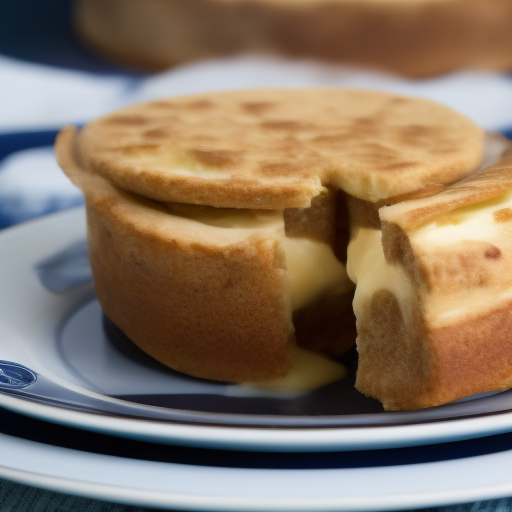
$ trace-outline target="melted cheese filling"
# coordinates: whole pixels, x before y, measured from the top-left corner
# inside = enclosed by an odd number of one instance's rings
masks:
[[[353,306],[356,317],[360,318],[366,305],[377,291],[386,290],[392,293],[398,301],[405,324],[410,326],[411,316],[410,301],[413,291],[411,280],[401,266],[388,263],[385,259],[380,230],[359,228],[354,232],[348,247],[347,268],[336,257],[328,244],[305,238],[289,238],[284,235],[284,226],[281,214],[273,212],[246,210],[224,209],[173,204],[168,206],[172,213],[213,226],[232,229],[275,229],[280,239],[286,258],[293,310],[297,310],[326,295],[346,293],[356,284]],[[503,197],[472,206],[459,209],[411,233],[411,240],[429,246],[447,246],[466,240],[486,241],[493,242],[500,228],[499,213],[509,210],[512,219],[512,192]],[[311,391],[342,379],[346,373],[344,366],[325,356],[294,347],[290,372],[284,377],[276,380],[243,384],[245,388],[283,392],[298,392]],[[443,317],[453,316],[465,310],[460,300],[457,307],[451,307],[441,313]]]
[[[340,363],[321,354],[316,353],[294,346],[292,352],[291,368],[287,375],[281,378],[266,381],[250,383],[244,383],[243,386],[254,389],[290,392],[303,392],[315,390],[343,379],[346,375],[346,368]]]
[[[278,228],[283,223],[281,213],[265,210],[258,210],[226,208],[216,208],[208,206],[195,205],[172,203],[167,203],[167,207],[172,214],[190,219],[210,226],[233,229],[251,229]]]
[[[388,290],[395,296],[399,303],[403,318],[407,326],[411,319],[410,299],[413,293],[413,285],[410,278],[401,266],[388,263],[385,259],[381,240],[382,234],[380,230],[360,228],[353,235],[348,247],[347,274],[357,284],[353,304],[356,317],[360,318],[367,303],[375,293],[381,290]],[[493,243],[503,238],[504,222],[512,222],[512,192],[504,196],[456,210],[410,233],[411,244],[423,247],[427,250],[455,245],[465,241],[472,241]],[[483,304],[491,308],[501,301],[508,300],[512,297],[512,289],[505,284],[503,289],[481,287],[474,289],[469,294],[466,290],[435,297],[434,302],[427,302],[428,323],[436,328],[453,324],[461,316],[466,316],[475,310],[475,304],[479,304],[478,312],[482,313]]]
[[[345,266],[336,257],[330,245],[306,238],[289,238],[285,236],[281,239],[285,253],[290,282],[292,309],[298,310],[319,299],[328,295],[340,295],[353,290],[353,285],[348,276]]]
[[[332,248],[329,244],[306,238],[290,238],[285,236],[283,217],[281,213],[254,210],[220,209],[204,206],[177,204],[167,204],[170,213],[219,228],[256,230],[269,229],[274,230],[285,253],[287,270],[289,279],[292,310],[298,310],[325,296],[346,293],[354,288],[347,274],[345,266],[335,256]],[[277,392],[302,392],[311,391],[343,379],[346,374],[346,369],[342,364],[326,356],[293,346],[290,372],[284,377],[273,380],[254,383],[244,383],[242,387],[255,392],[262,390]]]
[[[453,246],[465,242],[486,242],[493,245],[498,242],[505,243],[509,236],[512,224],[512,191],[503,196],[465,207],[459,208],[410,233],[409,237],[413,245],[420,247],[426,251]],[[439,328],[454,324],[461,317],[467,318],[476,313],[481,314],[488,310],[499,307],[499,303],[512,299],[512,288],[508,280],[504,279],[500,285],[474,287],[470,290],[458,290],[438,296],[433,301],[427,296],[428,314],[428,321],[434,327]]]
[[[410,309],[408,305],[412,292],[412,286],[410,279],[401,266],[389,264],[385,259],[382,243],[382,234],[381,230],[358,228],[352,237],[348,247],[347,271],[350,279],[357,284],[353,304],[354,312],[357,318],[361,317],[365,305],[377,291],[388,290],[397,298],[406,325],[410,325]]]
[[[448,246],[465,241],[478,241],[491,243],[496,240],[501,229],[500,217],[512,216],[512,192],[504,196],[477,204],[457,209],[442,217],[416,230],[410,234],[410,239],[424,246]]]
[[[281,213],[259,210],[217,209],[212,207],[180,204],[168,204],[171,213],[212,226],[231,229],[275,229],[286,257],[287,270],[289,278],[292,309],[297,310],[306,306],[325,296],[346,293],[354,288],[347,274],[345,266],[338,260],[329,244],[306,238],[289,238],[284,235],[284,221]]]

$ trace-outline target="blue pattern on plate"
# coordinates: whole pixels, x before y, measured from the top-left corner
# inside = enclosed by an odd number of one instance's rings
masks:
[[[37,264],[36,271],[39,278],[44,287],[53,292],[58,293],[63,293],[71,291],[92,281],[92,274],[89,262],[87,244],[86,240],[81,240],[74,243],[65,249],[41,262]]]
[[[0,361],[0,389],[6,390],[19,389],[29,386],[37,380],[37,376],[29,369],[19,364],[6,361]]]

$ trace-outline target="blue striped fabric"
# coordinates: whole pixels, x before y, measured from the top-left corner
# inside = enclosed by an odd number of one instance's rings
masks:
[[[39,131],[30,131],[10,133],[0,133],[0,161],[12,153],[26,149],[45,146],[51,146],[54,142],[58,131],[53,129],[49,130]]]

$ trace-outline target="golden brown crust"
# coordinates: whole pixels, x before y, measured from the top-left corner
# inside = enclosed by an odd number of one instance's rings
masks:
[[[493,311],[454,326],[447,327],[436,330],[431,333],[432,345],[436,360],[435,385],[439,390],[440,397],[445,402],[484,392],[501,391],[512,387],[512,338],[510,334],[512,330],[512,302],[508,301]]]
[[[285,375],[288,370],[293,331],[283,256],[271,234],[233,237],[233,242],[215,242],[216,228],[204,229],[206,236],[201,237],[201,229],[196,230],[195,236],[190,236],[190,222],[183,223],[167,214],[146,206],[107,184],[95,180],[94,186],[86,189],[89,251],[97,296],[106,315],[142,349],[157,360],[178,371],[208,379],[238,382],[270,379]]]
[[[284,271],[278,265],[283,263],[276,250],[277,242],[263,239],[246,241],[226,247],[224,251],[214,250],[198,242],[184,247],[179,233],[169,237],[148,230],[151,222],[141,226],[139,211],[131,213],[122,200],[114,201],[111,193],[108,198],[88,198],[87,209],[89,231],[88,240],[97,296],[106,315],[128,335],[137,345],[154,358],[176,370],[203,378],[236,382],[271,379],[285,375],[288,371],[292,332],[290,306],[286,303]]]
[[[416,312],[411,323],[405,322],[398,300],[390,291],[383,289],[378,291],[366,302],[363,313],[357,318],[357,348],[359,355],[358,369],[356,379],[356,387],[360,392],[380,400],[386,410],[412,409],[438,405],[425,399],[425,395],[429,395],[431,378],[430,371],[432,364],[429,344],[425,340],[425,333],[418,296],[410,297],[412,311]]]
[[[444,328],[430,329],[420,324],[413,329],[405,325],[396,299],[389,291],[375,294],[367,307],[367,314],[358,326],[358,350],[360,355],[356,386],[360,391],[381,400],[386,410],[405,410],[435,406],[480,393],[502,391],[512,387],[512,302],[508,302],[492,311]],[[385,315],[387,322],[378,321]]]
[[[173,368],[200,377],[239,382],[273,378],[286,373],[294,334],[285,257],[275,229],[292,236],[307,236],[331,243],[342,262],[350,212],[351,226],[380,228],[376,212],[384,200],[373,204],[326,186],[335,174],[316,175],[306,166],[297,170],[300,183],[316,177],[320,188],[309,197],[310,209],[286,209],[277,215],[280,226],[254,230],[217,228],[171,214],[165,204],[116,188],[120,184],[141,193],[163,184],[178,183],[168,179],[169,172],[152,167],[154,147],[136,137],[160,139],[176,121],[183,101],[186,119],[202,124],[206,115],[235,117],[232,106],[267,104],[283,91],[244,92],[215,106],[211,105],[226,95],[208,95],[172,101],[179,107],[146,105],[141,112],[135,108],[100,119],[80,132],[70,127],[62,131],[57,140],[57,159],[68,175],[86,193],[91,259],[98,297],[107,315],[146,352]],[[481,143],[480,131],[451,113],[433,119],[454,129],[460,126],[465,138],[462,144],[450,145],[451,138],[438,134],[427,142],[412,135],[411,111],[418,113],[417,103],[388,101],[392,96],[350,91],[341,93],[347,109],[374,109],[377,101],[381,110],[352,140],[358,174],[344,174],[346,167],[340,166],[337,183],[344,185],[344,178],[357,176],[359,186],[376,182],[389,193],[388,202],[410,199],[379,210],[383,233],[382,245],[387,262],[404,270],[407,283],[403,290],[388,291],[386,283],[364,300],[357,320],[360,363],[357,380],[358,389],[381,400],[387,409],[406,409],[438,405],[471,394],[510,387],[509,333],[512,303],[512,207],[500,205],[488,215],[497,235],[488,240],[485,229],[474,239],[451,240],[437,244],[418,236],[418,226],[452,213],[454,209],[502,196],[512,188],[512,152],[507,152],[496,163],[465,178],[432,197],[409,199],[425,193],[418,188],[422,183],[435,190],[439,172],[415,174],[414,168],[398,167],[380,174],[362,156],[364,148],[375,147],[374,137],[388,136],[386,144],[394,140],[388,127],[406,126],[409,136],[402,140],[401,154],[410,156],[414,144],[426,144],[423,155],[431,155],[429,147],[443,142],[445,151],[435,164],[444,171],[445,184],[470,171],[469,160],[461,167],[462,149],[473,149],[472,163],[480,152],[473,145]],[[293,313],[297,342],[304,347],[337,355],[352,342],[352,312],[347,308],[350,294],[334,298],[329,297]],[[265,157],[266,143],[258,146],[252,131],[230,148],[181,145],[197,160],[208,161],[215,172],[230,167],[230,155],[246,146]],[[261,197],[254,192],[262,181],[270,191],[281,190],[279,175],[241,173],[237,179],[245,192],[241,204]],[[184,182],[209,205],[238,189],[207,189],[210,178],[183,176]],[[318,127],[330,131],[321,115],[315,116],[318,126],[304,128],[309,137],[320,137]],[[298,120],[280,116],[279,129],[296,130]],[[162,125],[161,114],[147,114],[154,109],[174,112],[169,125]],[[328,91],[329,104],[342,104],[337,91]],[[395,183],[407,181],[411,179],[402,195],[396,193]],[[394,121],[380,125],[390,107]],[[182,202],[191,199],[180,188],[176,193]],[[274,134],[266,117],[257,121]],[[343,148],[344,165],[354,155]],[[304,93],[322,104],[316,91]],[[495,338],[507,348],[493,346]],[[236,152],[238,167],[244,159]],[[144,162],[147,173],[138,172]]]
[[[331,184],[354,196],[373,201],[408,193],[437,184],[446,184],[467,175],[479,164],[483,151],[483,132],[468,119],[443,106],[425,100],[378,92],[337,89],[270,89],[213,93],[176,98],[129,107],[91,122],[78,134],[76,142],[77,157],[87,169],[100,174],[122,188],[156,200],[223,207],[269,209],[309,207],[311,200]]]
[[[75,23],[78,33],[93,47],[119,61],[147,69],[161,69],[181,62],[243,52],[269,52],[350,62],[388,69],[411,76],[426,76],[466,67],[480,67],[499,70],[512,68],[512,5],[509,0],[382,1],[360,0],[289,1],[269,0],[133,0],[78,0],[75,6]]]
[[[307,306],[293,315],[298,325],[293,325],[286,264],[279,236],[284,232],[284,222],[266,229],[252,230],[219,228],[172,215],[165,205],[118,189],[102,178],[81,169],[73,154],[74,128],[66,128],[57,139],[57,158],[67,174],[86,194],[89,250],[97,296],[106,314],[143,350],[171,368],[202,378],[238,382],[272,379],[286,374],[295,332],[298,343],[311,349],[338,355],[346,351],[355,342],[354,319],[350,309],[351,293],[323,300],[320,305]],[[297,235],[302,229],[321,237],[334,231],[335,216],[323,218],[316,229],[308,225],[316,219],[291,214],[288,220],[288,228]],[[330,193],[318,205],[320,210],[331,209],[335,194]]]
[[[461,181],[455,180],[455,185],[448,187],[448,183],[433,183],[429,185],[402,195],[391,197],[374,202],[368,201],[351,196],[346,197],[351,220],[353,226],[375,229],[381,229],[381,221],[380,214],[382,213],[384,219],[397,222],[405,228],[413,228],[414,224],[408,221],[407,216],[417,216],[418,220],[416,226],[431,219],[437,215],[435,211],[437,207],[431,208],[429,207],[444,196],[439,193],[446,191],[446,195],[452,194],[452,190],[460,190]],[[489,172],[487,168],[503,161],[503,156],[512,151],[512,143],[502,135],[492,132],[485,132],[485,151],[479,166],[464,181],[475,179],[479,180],[482,175]],[[429,204],[427,208],[410,213],[409,210],[414,210],[416,205]],[[396,208],[386,209],[381,212],[382,208],[400,204]],[[471,204],[475,198],[469,195],[466,200]],[[413,204],[412,200],[419,200],[428,198]],[[451,208],[446,203],[447,211]],[[486,184],[481,188],[486,189]],[[479,184],[474,188],[479,188]],[[396,211],[396,216],[392,213]]]
[[[459,208],[498,198],[509,191],[512,187],[512,143],[506,142],[505,152],[499,161],[472,174],[448,187],[438,194],[420,199],[407,201],[383,208],[378,212],[382,221],[396,224],[405,230],[413,230],[454,211]]]
[[[283,215],[285,226],[285,232],[286,236],[294,238],[307,238],[320,241],[328,244],[334,246],[336,239],[337,192],[334,189],[330,188],[323,193],[313,198],[309,208],[295,209],[288,208],[283,211]]]
[[[435,406],[475,394],[508,389],[512,384],[511,332],[512,324],[512,248],[511,227],[512,215],[508,215],[508,208],[492,198],[500,198],[512,191],[512,159],[509,151],[496,163],[455,184],[436,196],[407,202],[382,209],[383,247],[387,262],[406,271],[413,293],[402,291],[401,296],[388,292],[385,299],[380,291],[367,298],[358,322],[358,345],[361,356],[357,384],[358,389],[381,400],[387,409],[410,409]],[[430,239],[411,219],[437,222]],[[458,214],[452,210],[462,206],[473,208]],[[446,225],[454,227],[447,236],[440,233]],[[387,362],[379,366],[373,363],[385,357]],[[467,227],[466,222],[475,222]]]

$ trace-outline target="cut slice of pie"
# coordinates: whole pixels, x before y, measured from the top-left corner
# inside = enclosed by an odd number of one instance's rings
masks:
[[[57,138],[57,158],[68,175],[86,194],[89,247],[97,294],[105,313],[144,351],[174,369],[203,378],[235,382],[272,382],[289,374],[298,349],[337,357],[354,344],[356,311],[359,360],[357,388],[381,400],[387,409],[427,407],[479,392],[510,386],[500,373],[462,376],[461,369],[470,371],[462,356],[469,338],[443,334],[448,326],[465,328],[469,318],[496,331],[495,308],[487,303],[500,285],[508,293],[507,263],[512,254],[506,243],[508,189],[508,142],[497,136],[487,136],[468,119],[434,102],[376,92],[334,89],[248,90],[176,98],[130,107],[93,121],[80,131],[68,126]],[[493,342],[487,333],[478,337],[478,350]],[[484,215],[485,228],[473,228]]]

